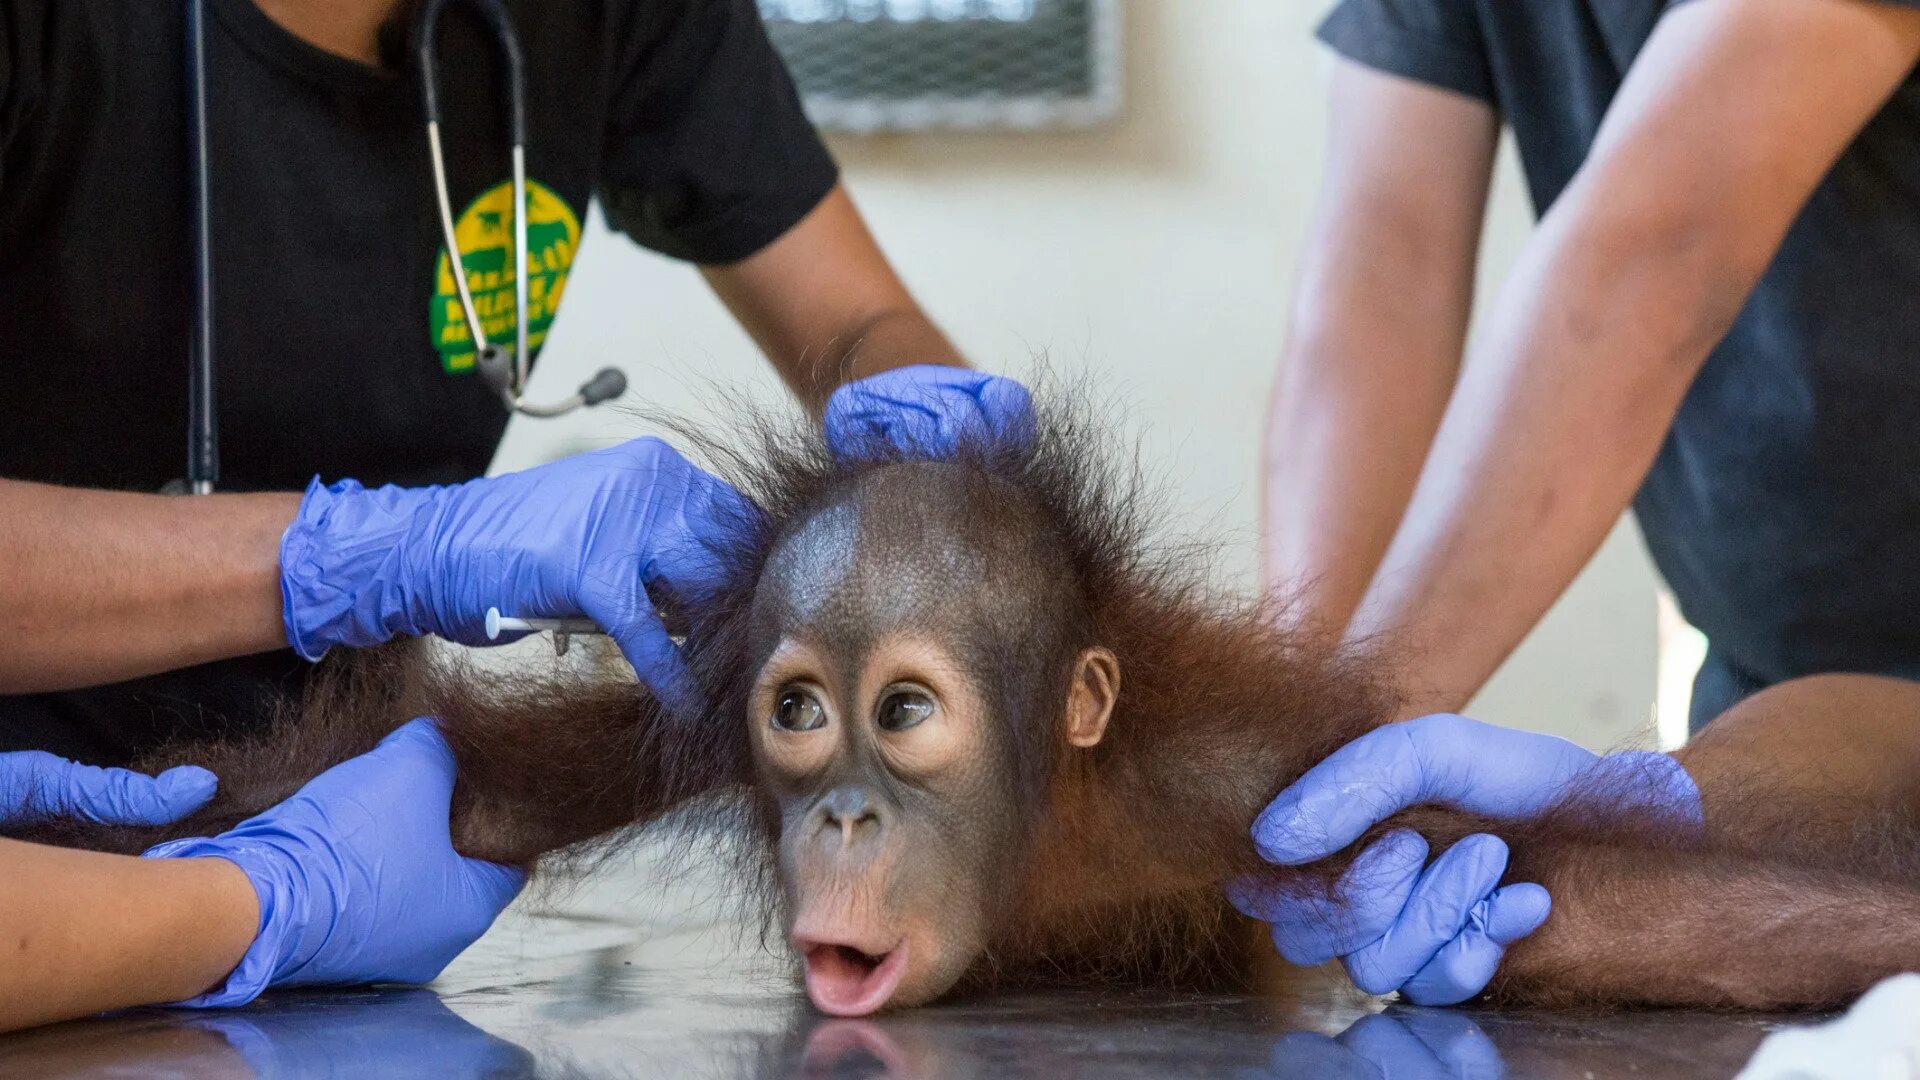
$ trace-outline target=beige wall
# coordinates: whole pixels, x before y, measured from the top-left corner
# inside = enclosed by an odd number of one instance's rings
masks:
[[[850,185],[886,248],[924,303],[978,364],[1017,373],[1037,351],[1063,371],[1097,370],[1130,400],[1152,456],[1179,488],[1178,504],[1192,525],[1231,537],[1230,573],[1252,574],[1261,417],[1285,327],[1285,294],[1319,172],[1327,58],[1310,37],[1321,3],[1294,0],[1128,0],[1127,98],[1122,121],[1098,132],[1038,135],[947,134],[881,137],[835,142]],[[697,409],[702,378],[774,386],[752,348],[691,271],[636,249],[593,223],[535,389],[558,396],[606,361],[625,364],[637,395],[669,409]],[[1597,746],[1614,745],[1645,727],[1654,698],[1654,586],[1636,535],[1623,527],[1575,588],[1475,705],[1485,719],[1555,731]],[[604,411],[556,421],[515,420],[498,463],[503,469],[630,434],[632,420]],[[1529,226],[1529,213],[1509,161],[1493,208],[1486,263],[1489,293]]]

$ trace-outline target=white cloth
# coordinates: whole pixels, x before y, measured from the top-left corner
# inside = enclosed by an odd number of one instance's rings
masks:
[[[1908,973],[1887,978],[1867,992],[1843,1016],[1821,1025],[1786,1029],[1772,1033],[1763,1042],[1736,1080],[1920,1080],[1920,974]]]

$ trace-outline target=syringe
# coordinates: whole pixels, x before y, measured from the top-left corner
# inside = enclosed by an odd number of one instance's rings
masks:
[[[502,616],[497,606],[488,609],[485,618],[485,630],[488,640],[498,640],[503,633],[551,632],[554,636],[555,655],[565,655],[568,650],[571,636],[577,634],[605,634],[593,620],[585,618],[518,618]]]

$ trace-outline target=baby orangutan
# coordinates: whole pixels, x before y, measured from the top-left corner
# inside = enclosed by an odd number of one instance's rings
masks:
[[[838,463],[804,425],[758,424],[709,456],[762,510],[716,558],[724,579],[711,595],[674,597],[699,705],[669,711],[629,681],[478,675],[432,668],[415,649],[383,649],[345,662],[263,742],[174,748],[141,766],[201,762],[222,777],[216,803],[176,826],[140,829],[44,820],[13,833],[27,839],[132,852],[171,837],[222,831],[419,713],[438,717],[459,762],[453,837],[464,854],[502,861],[579,858],[646,831],[723,832],[743,841],[742,887],[788,935],[818,1009],[851,1016],[1013,985],[1132,984],[1251,988],[1274,961],[1264,927],[1232,911],[1223,885],[1256,874],[1265,888],[1326,891],[1357,851],[1306,868],[1278,869],[1258,860],[1248,830],[1259,809],[1318,760],[1394,715],[1378,659],[1329,651],[1280,631],[1266,606],[1210,589],[1193,550],[1151,541],[1152,500],[1083,409],[1047,414],[1030,444],[964,445],[950,461],[913,460],[883,447]],[[1681,756],[1706,798],[1705,828],[1669,816],[1626,789],[1575,791],[1537,820],[1495,822],[1441,807],[1415,807],[1380,827],[1419,829],[1437,853],[1473,831],[1500,834],[1514,851],[1506,880],[1543,882],[1556,900],[1548,923],[1510,950],[1487,995],[1501,1004],[1804,1007],[1839,1003],[1884,975],[1920,966],[1919,685],[1841,677],[1787,685],[1742,705]]]

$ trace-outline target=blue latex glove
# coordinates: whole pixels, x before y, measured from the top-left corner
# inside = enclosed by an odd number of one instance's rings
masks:
[[[1004,439],[1023,444],[1033,438],[1035,426],[1029,393],[1015,380],[963,368],[935,365],[917,365],[890,370],[840,387],[830,398],[823,419],[824,436],[835,455],[844,459],[864,457],[873,448],[888,448],[929,457],[949,456],[965,434],[982,434],[995,441]]]
[[[150,858],[221,857],[238,864],[252,882],[260,904],[260,928],[254,941],[223,986],[182,1004],[200,1007],[242,1005],[270,986],[429,981],[488,928],[526,881],[521,869],[458,856],[451,845],[449,816],[455,769],[453,755],[431,720],[417,719],[391,733],[372,751],[327,770],[286,801],[216,837],[187,838],[160,845],[144,854]]]
[[[1634,751],[1602,757],[1563,739],[1489,725],[1444,713],[1377,729],[1336,751],[1276,798],[1254,823],[1253,836],[1262,857],[1281,866],[1310,863],[1345,848],[1377,822],[1415,804],[1435,803],[1496,817],[1525,818],[1548,808],[1574,781],[1599,782],[1695,824],[1702,816],[1699,792],[1683,767],[1665,755]],[[1504,842],[1490,835],[1470,836],[1427,865],[1428,844],[1412,831],[1387,834],[1359,855],[1337,888],[1331,904],[1250,881],[1236,883],[1229,896],[1242,912],[1272,924],[1276,947],[1292,963],[1310,965],[1341,957],[1356,986],[1375,995],[1396,991],[1419,1004],[1454,1004],[1478,994],[1492,977],[1506,946],[1538,928],[1550,912],[1547,890],[1529,882],[1499,887],[1509,856]]]
[[[490,606],[513,618],[587,616],[612,636],[643,680],[665,699],[683,703],[683,661],[655,611],[660,589],[693,599],[717,577],[716,545],[723,545],[753,511],[746,499],[656,438],[644,438],[515,473],[448,487],[366,489],[353,480],[311,485],[280,546],[285,620],[289,643],[304,657],[317,660],[331,645],[368,646],[402,635],[434,634],[470,645],[486,644],[483,619]]]
[[[76,763],[43,751],[0,752],[0,824],[49,817],[72,818],[99,823],[133,825],[157,825],[176,821],[204,805],[218,788],[215,775],[198,766],[180,766],[152,776],[117,768],[102,768]]]
[[[1394,1007],[1386,1012],[1362,1017],[1336,1038],[1304,1031],[1290,1033],[1274,1042],[1266,1070],[1241,1073],[1245,1080],[1401,1080],[1498,1080],[1508,1074],[1502,1055],[1483,1029],[1460,1013]]]

